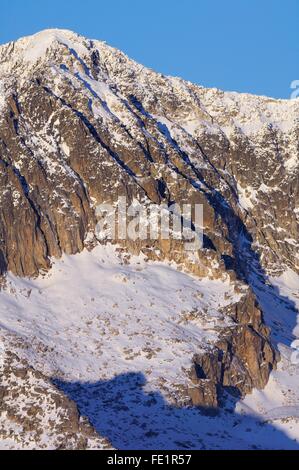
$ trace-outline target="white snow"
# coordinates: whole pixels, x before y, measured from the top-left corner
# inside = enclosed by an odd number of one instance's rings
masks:
[[[298,154],[293,154],[289,159],[285,161],[284,165],[286,169],[290,172],[294,170],[298,165],[299,163],[299,158]]]
[[[0,113],[1,113],[5,105],[5,91],[4,84],[1,80],[1,76],[0,78]],[[1,120],[1,115],[0,118]]]
[[[295,307],[299,311],[299,275],[292,270],[288,269],[280,276],[275,278],[271,278],[271,282],[276,286],[281,295],[291,300]],[[298,312],[297,323],[292,332],[295,337],[299,338],[299,314]]]
[[[121,261],[111,246],[95,248],[91,253],[86,251],[76,256],[64,256],[62,260],[55,263],[49,276],[35,280],[18,279],[9,274],[7,288],[0,294],[1,306],[1,326],[9,331],[22,336],[38,349],[40,341],[56,351],[47,358],[40,358],[39,364],[42,368],[46,361],[49,373],[59,372],[70,380],[84,380],[111,379],[114,375],[132,371],[148,371],[148,381],[155,384],[164,376],[170,387],[189,381],[181,369],[190,368],[193,354],[202,350],[218,338],[215,327],[227,326],[230,322],[219,313],[218,309],[239,299],[228,282],[199,280],[176,270],[174,266],[160,263],[156,264],[133,258],[128,266]]]
[[[251,209],[254,207],[254,202],[256,199],[256,192],[253,188],[248,186],[249,187],[244,188],[239,184],[237,182],[237,187],[240,205],[246,210]]]
[[[92,252],[85,251],[75,256],[63,256],[62,260],[56,261],[50,273],[35,280],[21,279],[8,275],[6,288],[0,292],[1,332],[8,337],[19,355],[50,376],[59,378],[61,388],[77,402],[82,413],[89,417],[100,434],[109,439],[116,448],[178,449],[185,448],[298,448],[299,433],[298,418],[298,398],[299,368],[290,364],[285,353],[278,369],[272,373],[269,383],[264,391],[255,391],[241,402],[228,405],[232,412],[221,411],[216,417],[203,416],[199,410],[184,407],[180,399],[177,406],[176,398],[184,396],[182,389],[190,384],[187,373],[191,365],[193,354],[204,350],[217,339],[221,327],[231,323],[218,309],[239,299],[229,281],[198,279],[178,270],[174,264],[148,262],[144,259],[120,253],[114,246],[97,246]],[[292,273],[287,273],[276,281],[282,290],[287,282],[288,293],[298,294],[298,277]],[[279,349],[287,351],[283,345]]]
[[[82,40],[79,36],[72,32],[67,30],[49,29],[40,32],[32,36],[27,37],[22,39],[21,43],[23,51],[23,56],[26,61],[31,62],[35,62],[46,54],[47,50],[56,44],[62,44],[70,49],[74,50],[79,55],[84,55],[87,53],[87,49]]]
[[[70,155],[70,149],[66,142],[62,142],[61,145],[62,150],[67,157],[71,156]]]
[[[294,361],[294,355],[298,350],[297,342],[293,340],[299,337],[299,313],[297,319],[295,313],[291,311],[288,305],[284,306],[282,301],[274,295],[264,293],[264,301],[269,307],[264,311],[269,311],[268,323],[272,321],[272,330],[277,332],[278,347],[280,351],[282,358],[278,365],[278,369],[272,372],[268,383],[264,390],[260,391],[256,390],[237,405],[236,410],[239,412],[245,412],[256,416],[263,421],[270,423],[282,432],[292,440],[299,440],[299,361]],[[285,299],[295,307],[299,311],[299,275],[289,269],[279,277],[269,279],[274,287],[278,289],[281,298]],[[286,337],[285,333],[291,330],[292,336]]]
[[[0,430],[0,450],[34,450],[41,449],[54,450],[61,446],[63,440],[67,448],[75,448],[75,439],[80,437],[82,430],[77,428],[77,434],[69,435],[65,440],[65,426],[71,427],[70,419],[74,418],[70,412],[72,410],[60,390],[54,387],[50,380],[30,368],[26,362],[21,362],[15,355],[11,355],[11,347],[7,336],[2,336],[4,331],[0,330],[0,363],[1,391],[5,390],[1,397]],[[86,433],[86,448],[91,449],[104,449],[110,447],[108,442],[94,434]],[[84,423],[81,416],[78,423]]]

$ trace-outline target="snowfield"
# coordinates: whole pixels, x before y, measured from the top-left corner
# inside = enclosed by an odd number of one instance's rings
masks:
[[[221,329],[231,322],[221,314],[220,307],[236,302],[242,294],[237,294],[228,280],[198,279],[178,270],[174,264],[148,262],[144,259],[126,255],[109,245],[96,247],[92,252],[86,250],[79,255],[66,256],[55,262],[51,272],[34,280],[20,279],[8,274],[6,286],[0,293],[1,323],[1,334],[19,356],[47,376],[77,404],[82,415],[87,416],[99,434],[110,441],[115,448],[124,449],[259,448],[298,448],[299,431],[298,400],[299,366],[290,364],[290,347],[280,346],[283,357],[277,372],[273,372],[269,383],[264,391],[256,391],[240,403],[228,398],[226,407],[215,416],[205,416],[199,410],[184,406],[184,389],[190,384],[187,371],[191,368],[193,354],[202,351],[216,340]],[[1,447],[19,447],[19,443],[3,440]],[[0,425],[7,426],[7,421],[2,419]],[[283,290],[283,277],[278,284]]]
[[[215,326],[220,329],[233,323],[217,310],[236,301],[242,296],[235,293],[229,281],[198,280],[194,277],[179,271],[171,264],[147,262],[137,257],[123,256],[110,246],[99,246],[91,252],[85,251],[77,256],[65,256],[55,263],[49,274],[36,280],[17,279],[9,274],[5,290],[1,294],[1,326],[11,333],[23,337],[30,345],[27,360],[34,352],[34,362],[38,361],[39,367],[46,367],[45,372],[74,380],[92,381],[100,379],[107,380],[121,373],[136,372],[149,370],[150,382],[155,383],[164,377],[172,386],[181,383],[184,368],[190,368],[193,354],[201,351],[218,338]],[[44,345],[51,353],[44,358]]]

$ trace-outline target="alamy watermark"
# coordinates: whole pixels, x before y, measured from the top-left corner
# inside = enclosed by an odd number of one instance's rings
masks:
[[[290,88],[293,90],[290,96],[290,99],[295,99],[299,97],[299,80],[293,80],[290,85]]]
[[[299,363],[299,339],[297,339],[292,342],[291,346],[294,350],[291,355],[291,363],[294,365],[298,365]]]
[[[134,199],[129,206],[126,196],[120,196],[116,204],[101,204],[97,206],[96,213],[98,220],[95,233],[98,240],[130,240],[135,241],[140,240],[144,241],[167,240],[171,239],[184,241],[185,250],[190,251],[196,251],[201,249],[203,245],[203,208],[202,204],[184,204],[181,206],[175,203],[170,205],[164,204],[159,205],[153,204],[142,204],[138,201]]]

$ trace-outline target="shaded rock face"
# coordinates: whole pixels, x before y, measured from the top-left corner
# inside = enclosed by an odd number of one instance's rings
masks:
[[[189,387],[187,391],[188,395],[190,398],[193,406],[199,407],[210,411],[218,407],[217,390],[216,384],[213,380],[207,379],[198,379],[198,377],[195,381],[195,387]]]
[[[299,101],[288,102],[205,89],[182,80],[157,74],[128,59],[125,55],[101,42],[88,40],[70,32],[53,30],[0,47],[0,273],[10,271],[19,276],[34,276],[50,267],[52,257],[81,252],[87,242],[95,243],[94,231],[97,221],[95,207],[101,203],[115,204],[119,196],[126,196],[129,203],[136,199],[147,206],[176,203],[198,203],[203,205],[204,245],[196,260],[190,257],[179,240],[133,241],[116,240],[127,250],[137,254],[143,252],[149,259],[172,259],[197,276],[221,277],[227,275],[233,280],[246,280],[253,267],[263,272],[280,273],[287,267],[299,271],[298,247],[299,207],[298,121]],[[216,384],[237,389],[241,394],[265,385],[277,359],[269,341],[269,332],[263,322],[262,314],[249,290],[248,297],[228,313],[237,325],[210,354],[195,358],[195,365],[201,368],[205,377],[197,376],[197,391],[191,392],[195,405],[203,401],[214,407],[217,400]],[[204,380],[208,380],[207,391],[203,389]]]

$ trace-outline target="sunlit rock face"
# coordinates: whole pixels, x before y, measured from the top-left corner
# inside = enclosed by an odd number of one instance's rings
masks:
[[[197,267],[199,274],[206,273],[225,254],[239,265],[240,252],[249,239],[263,267],[275,272],[282,272],[286,265],[298,271],[298,221],[299,215],[298,162],[298,100],[285,101],[202,88],[177,78],[165,77],[141,66],[102,42],[88,40],[68,31],[51,30],[2,46],[0,50],[0,94],[1,207],[1,271],[9,270],[20,275],[35,275],[42,269],[48,269],[50,257],[82,251],[86,234],[95,226],[94,206],[102,202],[115,202],[119,195],[137,199],[145,204],[197,202],[204,204],[204,223],[207,240],[206,248]],[[159,244],[163,255],[184,262],[180,246],[167,246]]]

